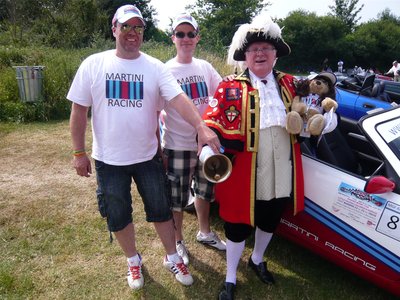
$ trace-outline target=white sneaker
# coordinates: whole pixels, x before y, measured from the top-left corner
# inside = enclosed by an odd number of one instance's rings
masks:
[[[206,235],[202,233],[199,231],[196,237],[198,242],[208,246],[213,247],[219,250],[224,251],[226,250],[226,245],[225,241],[221,241],[217,234],[212,231],[208,234]]]
[[[182,259],[185,265],[188,266],[189,262],[189,254],[187,249],[184,243],[184,241],[178,241],[176,244],[176,248],[177,252]]]
[[[143,287],[144,283],[144,278],[142,272],[142,261],[139,255],[139,263],[136,265],[129,265],[128,263],[128,271],[127,276],[128,284],[131,289],[139,289]]]
[[[193,279],[186,265],[182,261],[178,263],[173,262],[169,261],[168,260],[167,256],[165,256],[163,264],[166,269],[175,274],[175,279],[176,277],[177,281],[184,285],[188,286],[192,284],[193,284]]]

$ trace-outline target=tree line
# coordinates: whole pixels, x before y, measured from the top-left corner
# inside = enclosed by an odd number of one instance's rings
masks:
[[[357,65],[366,68],[375,68],[384,72],[389,68],[393,60],[398,59],[398,51],[400,44],[400,19],[388,9],[378,12],[375,19],[359,24],[360,17],[363,7],[358,5],[358,0],[332,0],[331,12],[324,16],[318,16],[314,13],[302,10],[293,11],[285,18],[276,20],[283,30],[283,37],[292,49],[292,55],[278,62],[280,68],[293,72],[306,72],[319,69],[323,60],[328,59],[332,68],[336,68],[336,62],[340,59],[344,61],[346,69]],[[114,12],[119,6],[129,3],[136,4],[141,10],[146,22],[145,40],[166,43],[170,43],[169,32],[164,32],[156,27],[157,17],[157,8],[152,6],[149,0],[135,0],[131,1],[111,0],[0,0],[0,45],[29,46],[45,46],[64,49],[77,49],[110,43],[112,39],[111,20]],[[240,24],[251,22],[253,17],[269,7],[271,3],[255,0],[197,0],[195,4],[186,8],[198,20],[201,30],[201,46],[214,52],[224,55],[234,33]]]

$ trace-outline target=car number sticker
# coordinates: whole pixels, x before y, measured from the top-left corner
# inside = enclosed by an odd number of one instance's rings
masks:
[[[400,241],[400,205],[397,204],[392,202],[388,202],[384,210],[380,219],[376,230],[379,232],[384,234],[398,241]]]
[[[376,195],[367,193],[353,186],[342,182],[338,189],[338,196],[332,206],[332,211],[336,214],[350,219],[354,222],[358,223],[370,229],[375,229],[387,201],[381,197]]]

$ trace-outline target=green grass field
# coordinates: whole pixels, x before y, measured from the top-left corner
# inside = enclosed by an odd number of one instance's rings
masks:
[[[76,175],[71,165],[71,151],[68,121],[27,124],[0,124],[0,299],[216,299],[225,278],[225,255],[198,244],[195,240],[197,223],[195,214],[186,213],[184,223],[186,240],[191,256],[190,269],[196,282],[190,287],[185,287],[176,282],[171,274],[162,267],[164,251],[151,224],[145,222],[142,204],[133,185],[134,213],[138,238],[137,246],[143,258],[144,265],[145,287],[139,291],[130,290],[126,281],[126,262],[116,242],[110,243],[105,221],[98,215],[95,195],[96,183],[94,174],[89,178],[82,178]],[[270,269],[275,275],[277,283],[273,286],[267,286],[260,282],[252,272],[246,269],[246,263],[251,252],[252,240],[248,241],[238,272],[237,299],[315,299],[372,300],[395,299],[393,296],[348,272],[275,235],[266,255]],[[217,207],[212,208],[212,227],[223,237],[222,221],[218,218]]]

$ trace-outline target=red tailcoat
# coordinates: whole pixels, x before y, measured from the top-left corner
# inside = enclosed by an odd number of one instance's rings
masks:
[[[257,158],[260,117],[259,97],[258,91],[252,87],[248,74],[248,69],[233,81],[221,82],[203,117],[207,125],[215,131],[218,135],[227,155],[232,157],[233,168],[230,177],[225,181],[216,185],[215,196],[220,206],[220,217],[228,222],[249,224],[254,226],[254,205],[256,189],[255,185],[256,177],[256,164]],[[295,136],[291,135],[293,171],[293,190],[294,210],[295,214],[304,209],[304,189],[300,147]],[[274,75],[279,86],[281,97],[288,113],[291,102],[295,95],[294,78],[290,75],[274,71]]]

